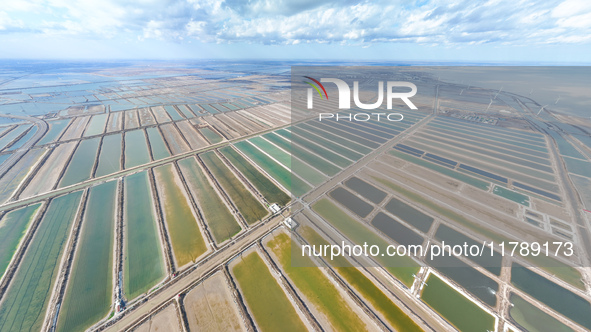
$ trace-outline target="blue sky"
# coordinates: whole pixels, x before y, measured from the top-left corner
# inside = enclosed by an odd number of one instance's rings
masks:
[[[524,62],[591,63],[591,1],[577,0],[540,1],[518,0],[497,0],[482,2],[468,0],[446,1],[422,1],[411,4],[407,1],[390,1],[250,0],[201,1],[193,0],[12,0],[6,0],[0,7],[0,58],[113,59],[149,59],[240,58],[378,60],[409,61]]]

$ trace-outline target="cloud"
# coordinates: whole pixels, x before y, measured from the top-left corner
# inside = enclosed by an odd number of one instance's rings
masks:
[[[19,30],[23,28],[24,28],[24,23],[20,20],[13,19],[4,11],[0,11],[0,33],[10,31]]]
[[[557,19],[557,26],[565,28],[570,28],[586,30],[588,32],[591,27],[591,2],[580,0],[566,0],[558,6],[552,11],[552,17]]]
[[[219,43],[299,44],[330,43],[368,46],[374,43],[403,42],[424,44],[455,45],[482,43],[524,44],[571,43],[587,43],[591,32],[591,4],[584,0],[548,1],[518,0],[491,0],[484,3],[467,0],[454,1],[430,0],[415,6],[406,1],[292,0],[226,0],[221,2],[216,0],[101,0],[16,0],[0,11],[0,30],[21,29],[40,34],[55,35],[76,35],[95,38],[109,38],[126,36],[132,39],[156,39],[181,42],[192,40]]]

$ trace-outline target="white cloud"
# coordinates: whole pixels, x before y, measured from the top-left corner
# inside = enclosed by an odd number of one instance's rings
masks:
[[[23,22],[20,20],[13,19],[4,11],[0,11],[0,31],[5,30],[7,30],[13,28],[23,28],[24,26]]]
[[[433,0],[419,6],[411,5],[407,1],[293,0],[226,0],[221,2],[214,0],[142,0],[138,1],[124,0],[19,0],[8,3],[0,12],[0,33],[8,33],[16,27],[34,33],[56,35],[78,35],[95,38],[110,38],[123,35],[133,38],[181,41],[195,39],[206,42],[226,43],[243,42],[269,44],[328,43],[369,45],[378,42],[409,42],[446,45],[485,43],[517,44],[576,43],[588,42],[591,28],[591,2],[583,0],[550,1],[518,0],[491,0],[483,4],[468,0],[459,0],[452,3],[442,0]]]
[[[591,2],[584,0],[566,0],[561,3],[553,9],[552,14],[553,17],[565,18],[577,16],[583,13],[589,13],[591,10]]]

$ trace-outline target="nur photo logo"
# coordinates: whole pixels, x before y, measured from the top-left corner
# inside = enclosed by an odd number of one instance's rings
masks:
[[[303,76],[310,81],[303,82],[311,86],[307,91],[307,109],[313,109],[314,89],[322,99],[329,99],[327,91],[322,83],[332,83],[336,85],[338,93],[338,109],[351,109],[351,87],[343,80],[335,78],[322,78],[318,80],[309,76]],[[409,98],[413,97],[417,92],[417,88],[415,84],[409,82],[399,81],[386,81],[386,97],[387,109],[392,109],[393,99],[400,99],[411,109],[416,110],[417,108]],[[370,110],[376,109],[382,106],[384,98],[384,81],[378,81],[378,94],[377,99],[374,103],[368,104],[361,102],[359,95],[359,81],[353,81],[353,100],[356,106],[361,109]],[[410,88],[409,92],[401,92],[395,91],[395,88]]]

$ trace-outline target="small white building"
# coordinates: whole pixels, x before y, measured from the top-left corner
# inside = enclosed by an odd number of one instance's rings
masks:
[[[273,203],[269,208],[273,214],[279,213],[281,211],[281,207],[276,203]]]
[[[287,217],[289,218],[284,219],[283,223],[288,227],[291,229],[294,229],[298,225],[296,221],[294,221],[291,217]]]

